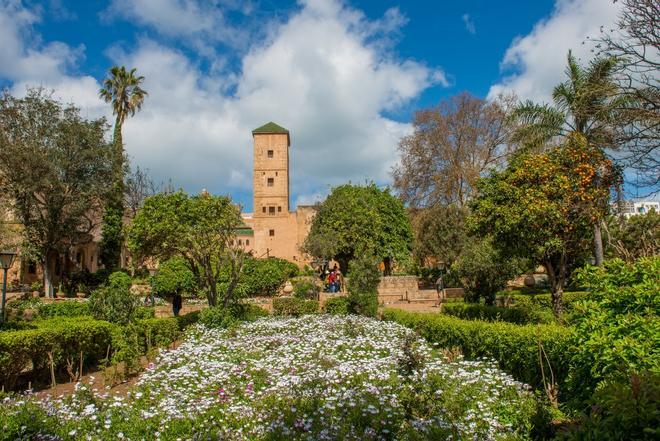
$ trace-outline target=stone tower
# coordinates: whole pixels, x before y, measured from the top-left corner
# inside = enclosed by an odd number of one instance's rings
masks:
[[[253,179],[253,218],[287,217],[289,213],[289,154],[288,149],[290,144],[289,131],[273,122],[270,122],[252,131],[254,144]]]

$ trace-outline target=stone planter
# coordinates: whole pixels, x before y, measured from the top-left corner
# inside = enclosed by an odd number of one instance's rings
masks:
[[[288,296],[292,293],[294,289],[293,286],[290,281],[287,281],[284,286],[283,290],[283,294],[286,296]]]

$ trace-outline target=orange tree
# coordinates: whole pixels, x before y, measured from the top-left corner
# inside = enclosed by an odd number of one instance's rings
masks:
[[[584,137],[578,134],[570,134],[567,143],[544,154],[531,154],[515,158],[504,171],[494,173],[479,181],[477,197],[471,203],[472,212],[468,220],[468,227],[476,233],[493,235],[495,246],[506,256],[527,258],[544,266],[551,286],[553,310],[557,317],[562,314],[562,296],[565,284],[573,268],[588,256],[594,219],[600,219],[607,210],[610,189],[614,175],[612,163],[606,158],[600,149],[588,143]]]

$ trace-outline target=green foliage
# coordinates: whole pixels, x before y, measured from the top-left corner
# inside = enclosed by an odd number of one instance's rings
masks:
[[[577,279],[592,291],[588,299],[575,307],[577,312],[574,316],[575,330],[575,349],[571,362],[570,381],[569,385],[576,400],[586,402],[594,391],[606,382],[619,381],[626,382],[631,375],[645,371],[660,375],[660,288],[660,257],[641,259],[637,262],[628,264],[618,259],[607,261],[603,267],[588,266],[578,272]]]
[[[251,257],[245,256],[239,281],[235,289],[236,293],[242,297],[265,296],[271,296],[275,294],[286,280],[298,275],[299,269],[296,265],[284,259],[276,258],[258,259]],[[218,286],[218,292],[225,293],[231,283],[231,265],[226,265],[220,274]]]
[[[377,314],[378,306],[378,295],[377,288],[380,281],[380,272],[377,261],[372,255],[364,254],[351,260],[349,269],[348,298],[349,311],[352,313],[373,317]]]
[[[89,308],[94,318],[120,324],[127,324],[134,320],[136,311],[140,301],[139,298],[130,291],[131,281],[130,276],[122,272],[115,272],[110,275],[108,284],[93,292],[89,299]]]
[[[532,294],[528,295],[522,294],[509,294],[506,292],[500,292],[497,297],[504,297],[508,302],[512,302],[514,307],[544,312],[548,311],[552,312],[552,298],[551,294]],[[568,314],[568,322],[575,311],[575,305],[589,297],[589,292],[576,291],[574,292],[565,292],[562,297],[562,303],[565,313]]]
[[[214,328],[230,328],[236,326],[242,321],[253,321],[261,317],[269,315],[264,309],[256,305],[248,303],[240,303],[227,307],[212,307],[202,310],[199,316],[199,322],[207,327]]]
[[[477,304],[455,303],[442,304],[442,313],[448,315],[463,319],[471,320],[500,321],[518,324],[543,323],[555,323],[555,319],[552,314],[551,310],[543,311],[537,308],[533,309],[514,307],[500,307]]]
[[[197,289],[207,295],[210,306],[215,306],[218,302],[218,282],[222,272],[228,269],[231,282],[223,295],[222,301],[225,306],[238,300],[233,288],[241,273],[242,253],[229,246],[236,229],[241,225],[240,210],[228,197],[205,194],[190,196],[181,191],[175,193],[157,194],[146,199],[134,218],[128,230],[127,246],[138,260],[149,257],[165,260],[175,256],[185,257],[190,270],[194,275]]]
[[[650,257],[660,254],[660,214],[652,210],[645,214],[638,214],[622,220],[613,217],[610,219],[608,228],[609,238],[607,242],[606,254],[611,257],[617,257],[629,262],[642,257]]]
[[[505,287],[507,282],[522,272],[520,259],[505,256],[499,251],[493,247],[492,242],[488,239],[472,239],[466,245],[458,260],[452,265],[451,270],[459,279],[466,292],[466,301],[478,302],[481,298],[485,299],[486,304],[491,305],[495,302],[495,293]]]
[[[467,209],[453,205],[447,206],[438,206],[417,211],[412,213],[415,236],[414,254],[418,262],[423,262],[428,257],[433,257],[444,262],[449,266],[458,259],[468,241],[467,229],[465,223],[468,214]],[[437,275],[432,281],[436,281]]]
[[[315,314],[319,312],[319,302],[315,300],[307,300],[294,297],[281,297],[273,299],[273,314],[281,316],[298,316],[310,314]]]
[[[595,393],[590,402],[591,406],[588,414],[583,416],[579,424],[566,433],[562,434],[558,439],[582,440],[603,440],[607,441],[622,440],[657,440],[660,436],[658,421],[660,414],[660,378],[657,373],[645,373],[641,375],[632,375],[628,381],[607,383]]]
[[[309,299],[313,300],[318,298],[319,291],[319,287],[314,283],[314,276],[302,278],[294,281],[293,285],[294,289],[294,296],[298,298]]]
[[[74,271],[67,275],[63,282],[62,287],[65,293],[72,295],[80,292],[81,293],[89,294],[103,284],[107,282],[107,279],[110,273],[106,270],[99,270],[94,273],[92,273],[86,269],[78,271]]]
[[[124,242],[123,231],[123,202],[120,195],[112,194],[105,208],[102,225],[102,233],[99,258],[106,268],[117,269],[121,267],[121,248]]]
[[[89,316],[91,313],[88,302],[70,301],[57,301],[59,302],[47,303],[40,303],[37,307],[39,317],[44,318],[66,317]]]
[[[177,292],[182,293],[190,293],[194,291],[196,284],[194,275],[190,269],[188,263],[183,257],[176,256],[162,262],[159,266],[158,272],[152,279],[152,288],[155,295],[171,295]]]
[[[384,309],[383,319],[395,321],[415,330],[430,342],[447,349],[458,347],[468,359],[483,357],[495,359],[501,368],[519,380],[541,389],[543,385],[539,356],[539,342],[547,354],[550,365],[561,391],[567,376],[570,354],[572,330],[558,325],[519,325],[502,322],[487,322],[472,320],[464,320],[439,314],[412,313],[393,309]]]
[[[394,258],[398,262],[404,262],[409,260],[412,247],[413,235],[410,221],[402,203],[387,190],[381,190],[374,183],[364,186],[348,184],[333,188],[326,200],[317,206],[317,211],[312,223],[311,229],[305,241],[304,248],[310,255],[327,259],[334,258],[340,263],[342,272],[346,272],[348,262],[367,251],[380,259]]]
[[[347,297],[342,296],[340,297],[334,297],[327,299],[324,305],[324,312],[329,314],[338,315],[345,315],[349,313],[349,303]]]

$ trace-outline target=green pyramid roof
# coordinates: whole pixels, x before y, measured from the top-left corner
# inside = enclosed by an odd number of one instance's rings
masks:
[[[271,121],[260,127],[253,130],[252,133],[253,135],[258,134],[287,134],[287,144],[290,144],[289,131],[286,129]]]

